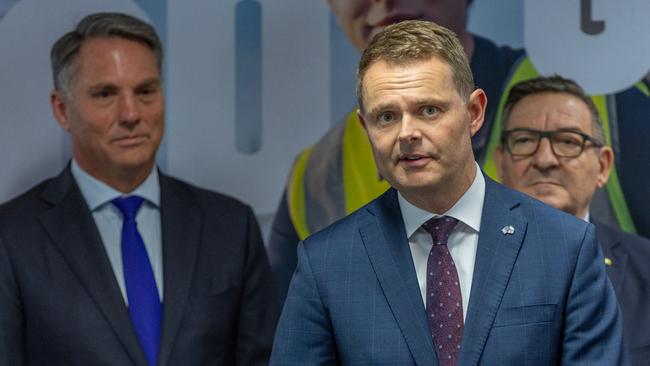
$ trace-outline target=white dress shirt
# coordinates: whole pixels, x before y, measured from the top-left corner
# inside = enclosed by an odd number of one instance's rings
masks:
[[[409,239],[410,248],[423,302],[426,307],[426,295],[427,261],[433,244],[431,235],[421,227],[425,222],[434,217],[447,216],[456,218],[459,222],[453,230],[448,241],[448,248],[458,273],[462,298],[463,318],[465,319],[469,301],[480,228],[485,191],[485,180],[477,164],[476,175],[472,184],[456,203],[445,213],[433,213],[420,209],[409,202],[399,193],[398,199],[406,233]]]
[[[137,195],[145,199],[136,216],[138,230],[143,239],[148,256],[151,263],[160,299],[163,300],[163,280],[161,226],[160,219],[160,190],[158,173],[155,167],[145,181],[132,192],[125,194],[114,189],[83,171],[73,158],[71,165],[72,174],[92,214],[124,300],[128,306],[121,251],[121,236],[123,220],[121,211],[111,203],[113,199],[124,196]]]

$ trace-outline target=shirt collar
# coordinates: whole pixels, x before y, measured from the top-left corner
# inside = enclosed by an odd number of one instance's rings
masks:
[[[398,192],[398,199],[406,233],[409,238],[427,221],[432,218],[442,216],[450,216],[460,221],[478,233],[479,232],[485,193],[485,179],[477,163],[476,174],[472,184],[469,188],[451,208],[446,213],[432,213],[414,206],[409,202]]]
[[[126,195],[126,194],[118,191],[95,178],[83,170],[73,158],[71,165],[71,172],[90,210],[93,211],[114,199]],[[142,197],[148,202],[156,207],[160,206],[160,191],[158,171],[155,167],[142,184],[136,188],[133,192],[128,193],[128,195],[136,195]]]

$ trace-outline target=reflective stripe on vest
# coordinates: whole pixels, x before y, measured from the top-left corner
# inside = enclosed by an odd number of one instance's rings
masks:
[[[356,210],[385,192],[390,186],[378,174],[370,144],[355,111],[349,114],[344,122],[333,129],[318,143],[302,152],[296,159],[289,180],[287,196],[290,216],[298,236],[301,241],[314,232]],[[338,184],[343,187],[329,187],[324,182],[331,184]],[[323,183],[322,187],[316,186]]]
[[[343,175],[346,215],[358,209],[384,193],[390,186],[379,174],[374,159],[371,146],[364,130],[358,118],[356,111],[354,111],[347,116],[346,127],[343,138]]]
[[[303,181],[305,169],[313,148],[312,146],[300,153],[295,162],[289,179],[287,197],[290,217],[299,238],[302,240],[310,234],[306,221],[305,208],[305,197]]]
[[[540,75],[528,57],[524,57],[513,66],[513,70],[499,102],[498,108],[488,144],[483,169],[490,177],[498,181],[495,163],[493,158],[494,152],[500,142],[503,112],[509,90],[517,83],[526,80],[536,77]],[[621,187],[615,164],[613,163],[609,178],[605,186],[609,200],[612,209],[618,225],[624,231],[635,233],[636,231],[624,196]],[[615,98],[600,95],[591,97],[600,116],[607,146],[612,146],[610,123],[610,109],[615,113]],[[644,83],[640,82],[635,86],[646,95],[650,95],[647,87]]]

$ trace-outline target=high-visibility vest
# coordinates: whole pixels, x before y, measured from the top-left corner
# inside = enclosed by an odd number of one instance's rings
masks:
[[[524,56],[513,66],[513,70],[499,102],[498,108],[491,132],[482,169],[492,178],[498,180],[493,154],[500,142],[503,112],[509,91],[516,83],[536,77],[540,75],[528,57]],[[622,190],[615,164],[614,164],[605,187],[606,195],[595,195],[594,200],[604,201],[598,204],[599,212],[604,218],[610,217],[612,219],[600,219],[625,231],[635,233],[636,230]],[[605,137],[605,142],[608,146],[612,146],[612,127],[610,122],[615,120],[616,104],[614,95],[595,95],[591,97],[599,114],[602,124]],[[647,96],[650,95],[647,87],[642,81],[634,86]],[[603,210],[610,210],[606,213],[600,212]]]
[[[316,144],[303,151],[296,159],[289,180],[287,194],[289,213],[298,236],[302,240],[314,232],[349,214],[382,194],[391,186],[380,177],[375,164],[370,144],[354,110],[345,119],[331,130]]]

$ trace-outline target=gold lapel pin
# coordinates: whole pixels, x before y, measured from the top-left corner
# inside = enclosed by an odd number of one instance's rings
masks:
[[[604,262],[606,266],[612,266],[613,264],[613,263],[612,259],[611,259],[607,257],[605,257]]]

